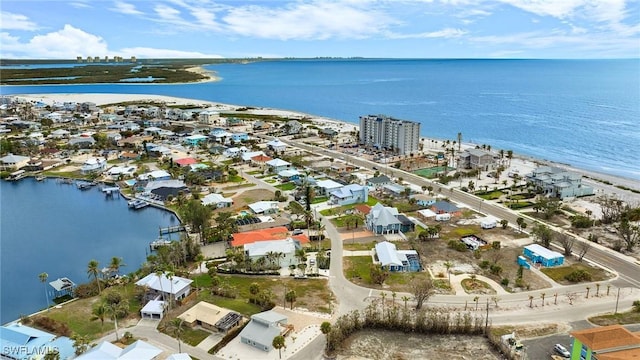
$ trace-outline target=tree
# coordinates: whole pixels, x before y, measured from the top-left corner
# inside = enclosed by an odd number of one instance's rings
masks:
[[[60,355],[59,350],[58,350],[54,348],[53,349],[49,349],[45,355],[44,356],[44,360],[60,360]]]
[[[508,225],[508,220],[504,219],[500,221],[501,226],[503,229],[507,229]]]
[[[254,282],[250,284],[249,289],[250,294],[254,296],[258,294],[260,291],[260,287],[258,283]]]
[[[433,295],[435,291],[433,283],[431,279],[423,279],[415,281],[412,288],[412,292],[414,296],[416,303],[416,309],[421,309],[425,301],[426,301]]]
[[[46,282],[48,278],[48,274],[45,272],[39,274],[39,279],[42,284],[43,284],[44,288],[47,309],[49,309],[49,305],[48,294],[46,286]]]
[[[88,263],[87,273],[89,277],[93,276],[95,281],[96,282],[98,286],[99,294],[101,293],[101,288],[99,278],[98,278],[100,273],[99,264],[97,260],[93,259]]]
[[[332,327],[330,323],[326,321],[324,322],[322,322],[320,328],[321,332],[327,337],[327,344],[326,348],[327,350],[330,349],[330,341],[329,337],[331,330]]]
[[[549,248],[551,242],[553,238],[553,233],[551,229],[545,225],[541,224],[536,224],[531,232],[534,237],[536,241],[543,245],[544,247]]]
[[[86,352],[89,348],[89,340],[87,336],[80,335],[74,332],[70,338],[73,342],[73,346],[75,350],[75,355],[80,355]]]
[[[184,320],[180,318],[173,318],[168,324],[168,329],[178,341],[179,349],[179,353],[181,353],[181,338],[185,330],[184,324]]]
[[[291,303],[291,309],[293,309],[293,305],[297,298],[297,294],[296,294],[295,290],[289,290],[285,295],[285,300]]]
[[[578,257],[578,261],[580,261],[581,262],[584,257],[590,249],[591,248],[591,244],[586,242],[581,242],[579,248],[578,253],[577,251]]]
[[[389,272],[378,265],[374,264],[370,264],[370,273],[371,281],[375,284],[382,285],[389,275]]]
[[[123,259],[120,257],[112,257],[109,267],[109,270],[112,275],[119,275],[119,269],[124,266],[126,266],[127,265],[123,263]]]
[[[272,344],[273,348],[277,349],[279,352],[279,357],[281,360],[281,350],[282,348],[286,348],[285,339],[282,335],[279,335],[273,338]]]
[[[525,222],[524,218],[520,217],[519,216],[516,220],[516,222],[518,226],[518,230],[520,231],[524,228],[523,225]]]
[[[623,218],[620,222],[615,228],[617,233],[626,245],[626,250],[630,252],[634,250],[633,249],[637,244],[640,239],[640,226],[632,225],[627,218]]]
[[[118,318],[121,318],[127,315],[129,310],[129,305],[127,300],[122,298],[121,294],[114,292],[110,292],[112,293],[108,293],[105,299],[105,305],[107,313],[111,316],[114,321],[114,325],[116,338],[117,342],[119,340],[118,329]]]
[[[103,302],[101,302],[92,308],[92,316],[90,319],[91,321],[100,320],[101,324],[101,330],[102,330],[104,323],[105,320],[108,316],[108,312],[106,304]]]
[[[559,243],[560,243],[564,250],[564,255],[567,257],[571,256],[572,252],[572,249],[575,243],[575,238],[572,236],[562,233],[564,234],[559,234],[557,238]]]
[[[450,284],[450,270],[452,266],[453,268],[453,263],[449,261],[446,261],[443,265],[445,266],[447,271],[448,277],[448,281]]]

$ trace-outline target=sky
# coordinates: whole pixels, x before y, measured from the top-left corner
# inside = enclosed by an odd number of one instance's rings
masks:
[[[640,58],[640,0],[303,0],[264,0],[240,1],[187,0],[0,0],[0,59],[74,59],[79,56],[158,58],[279,58],[290,57],[451,58]]]

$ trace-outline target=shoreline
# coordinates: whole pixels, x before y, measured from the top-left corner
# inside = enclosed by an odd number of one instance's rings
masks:
[[[72,100],[76,102],[92,102],[99,106],[124,102],[138,101],[143,102],[154,102],[163,101],[169,104],[178,105],[192,105],[204,107],[213,107],[224,110],[234,111],[251,105],[245,105],[229,104],[198,99],[149,94],[96,93],[49,93],[47,94],[13,94],[12,96],[24,98],[28,100],[41,101],[63,102]],[[549,166],[558,167],[581,174],[597,182],[602,181],[610,182],[612,187],[617,185],[623,186],[640,191],[640,183],[638,179],[581,168],[568,164],[518,153],[514,152],[512,157]],[[296,111],[261,107],[255,107],[246,113],[259,114],[264,114],[305,118],[316,125],[333,126],[355,130],[359,129],[357,124]],[[199,66],[190,69],[195,72],[212,73]],[[479,144],[462,142],[463,147],[472,148]],[[420,136],[420,140],[430,140],[442,141],[445,140]],[[209,81],[217,81],[217,78],[213,77]]]

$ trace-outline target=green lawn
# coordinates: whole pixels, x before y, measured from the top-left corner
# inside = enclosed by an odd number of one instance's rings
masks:
[[[232,176],[229,176],[228,178],[228,182],[240,183],[241,182],[245,181],[245,180],[242,176],[236,175]]]
[[[201,329],[192,329],[185,325],[185,329],[181,337],[182,341],[192,346],[196,346],[206,338],[210,335],[210,333]],[[173,336],[173,334],[169,334],[167,335]]]
[[[579,263],[571,265],[547,268],[542,268],[541,271],[555,281],[562,284],[570,284],[570,282],[565,279],[565,276],[577,270],[582,270],[586,271],[590,273],[592,278],[589,282],[592,281],[601,281],[607,279],[607,273],[603,270],[599,268],[595,268]],[[595,289],[595,285],[593,288]]]
[[[292,190],[296,188],[296,187],[295,183],[290,182],[282,184],[278,185],[275,186],[275,187],[284,191]]]
[[[343,258],[345,273],[346,278],[351,281],[357,281],[358,283],[371,284],[370,267],[372,263],[372,258],[369,256],[352,256],[350,257],[345,257]]]
[[[433,167],[422,169],[421,169],[414,171],[414,174],[427,178],[432,178],[436,177],[439,172],[444,172],[452,170],[454,170],[455,169],[450,167],[444,166],[436,166],[438,167]]]
[[[364,218],[360,215],[353,214],[349,215],[346,215],[331,219],[331,221],[337,228],[346,227],[348,223],[350,227],[351,226],[355,225],[355,221],[357,220],[358,224],[358,229],[363,227],[364,222]]]
[[[263,172],[259,170],[254,170],[256,171],[245,172],[249,175],[258,175],[263,174]]]
[[[504,193],[501,191],[495,190],[497,191],[483,192],[479,192],[475,194],[475,195],[480,197],[486,200],[492,200],[499,199]]]
[[[597,316],[588,318],[589,321],[597,325],[604,326],[619,324],[621,325],[628,324],[635,324],[640,323],[640,312],[636,311],[631,311],[627,312],[620,312],[616,314],[610,314]]]
[[[318,197],[314,197],[312,201],[311,200],[311,204],[315,204],[327,201],[328,199],[328,197],[324,196],[320,196]]]

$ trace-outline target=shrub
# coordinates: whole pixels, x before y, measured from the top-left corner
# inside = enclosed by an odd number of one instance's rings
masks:
[[[495,265],[491,265],[490,270],[491,273],[495,275],[499,275],[502,271],[503,270],[501,266],[494,264]]]
[[[464,252],[467,250],[467,246],[463,243],[459,241],[454,240],[450,240],[448,243],[448,247],[455,250],[460,252]]]
[[[501,282],[502,285],[504,286],[508,286],[509,282],[509,279],[507,278],[503,278]]]
[[[591,274],[587,271],[582,269],[578,269],[566,275],[565,278],[567,280],[574,283],[584,281],[590,281],[592,278]]]
[[[585,216],[580,215],[576,215],[571,218],[571,223],[573,227],[578,228],[589,228],[594,225],[592,224],[595,222],[591,219]]]
[[[485,260],[481,261],[479,265],[482,269],[486,269],[490,267],[490,262],[488,260]]]
[[[33,324],[37,327],[44,330],[55,334],[61,336],[65,336],[69,337],[72,333],[70,329],[67,325],[63,323],[53,319],[46,316],[38,316],[33,319]]]
[[[637,300],[633,302],[633,311],[638,312],[640,312],[640,300]]]
[[[91,282],[89,283],[81,284],[77,286],[74,290],[74,294],[79,298],[87,298],[92,297],[98,295],[98,288],[96,283],[95,282]]]

